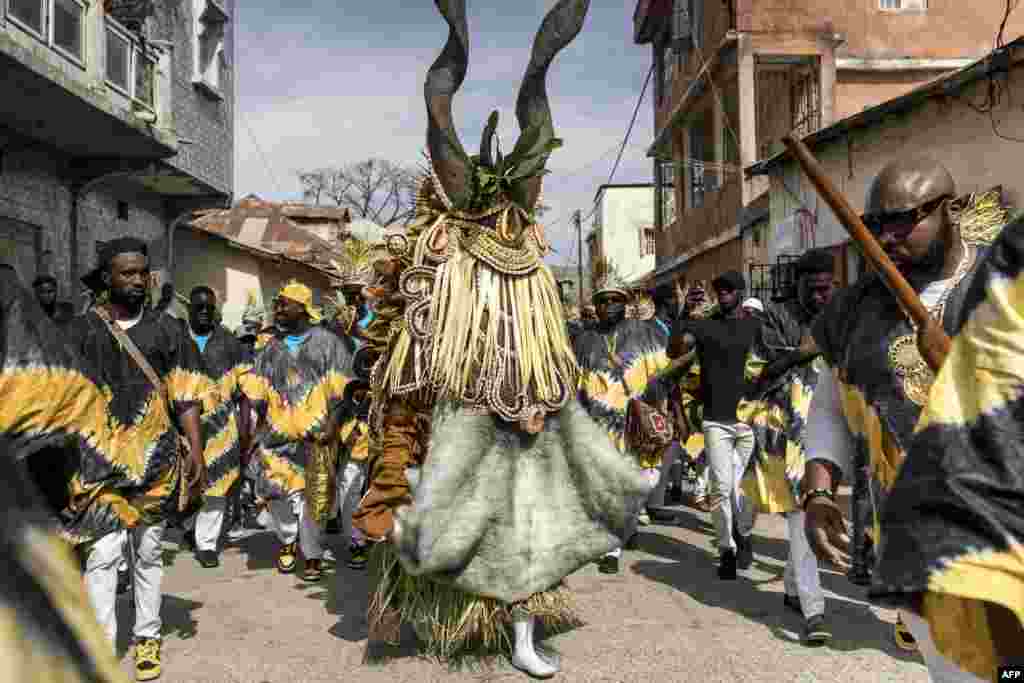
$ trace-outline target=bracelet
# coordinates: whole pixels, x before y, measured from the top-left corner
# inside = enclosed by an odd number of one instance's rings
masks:
[[[803,499],[801,507],[805,510],[809,502],[815,498],[824,497],[833,502],[835,501],[835,497],[833,493],[830,489],[818,488],[809,491],[803,495]]]

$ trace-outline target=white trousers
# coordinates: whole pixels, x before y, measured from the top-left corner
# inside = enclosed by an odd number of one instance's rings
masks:
[[[929,673],[931,683],[986,683],[985,679],[981,679],[973,674],[959,669],[956,664],[938,652],[930,634],[930,627],[924,619],[910,612],[899,612],[902,620],[916,641]]]
[[[164,570],[162,554],[162,540],[165,529],[164,525],[137,527],[131,530],[111,533],[97,540],[88,552],[84,576],[87,592],[98,621],[111,643],[116,649],[117,633],[116,606],[118,569],[124,558],[126,539],[131,540],[131,549],[134,554],[134,574],[132,578],[134,588],[135,618],[133,633],[136,640],[146,638],[160,638],[162,625],[160,614],[162,596],[161,587]]]
[[[738,422],[727,423],[704,421],[703,426],[709,466],[712,517],[715,527],[719,548],[735,550],[735,542],[732,533],[734,519],[742,536],[746,536],[752,531],[754,522],[752,504],[742,496],[740,484],[755,447],[755,435],[748,425]]]
[[[362,491],[365,484],[367,467],[365,462],[355,462],[349,461],[342,470],[338,479],[338,485],[337,497],[339,520],[341,527],[342,537],[348,539],[353,543],[360,544],[364,539],[360,531],[352,526],[352,516],[358,507],[362,497]]]
[[[787,595],[799,597],[803,614],[805,618],[824,614],[825,608],[825,599],[820,580],[818,561],[806,537],[804,526],[805,513],[801,510],[784,514],[788,524],[789,546],[789,555],[784,574],[784,588]]]
[[[298,541],[301,552],[306,559],[320,559],[324,556],[321,540],[322,529],[314,521],[306,508],[304,491],[297,491],[284,498],[274,499],[269,502],[269,527],[283,544],[289,544]]]
[[[216,551],[221,534],[228,502],[228,498],[220,497],[206,498],[202,508],[195,516],[195,538],[197,550],[202,551]]]

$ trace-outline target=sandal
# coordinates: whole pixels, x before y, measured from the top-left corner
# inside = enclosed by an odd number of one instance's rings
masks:
[[[297,558],[296,555],[296,543],[284,544],[278,553],[277,564],[278,571],[283,574],[289,574],[294,572]]]
[[[317,582],[321,580],[323,573],[322,559],[307,559],[305,563],[305,568],[301,577],[304,581],[311,582]]]

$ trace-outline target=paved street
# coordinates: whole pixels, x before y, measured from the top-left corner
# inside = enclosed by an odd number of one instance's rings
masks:
[[[554,680],[589,682],[718,682],[813,681],[926,683],[927,675],[917,656],[905,656],[891,643],[892,612],[867,607],[860,593],[837,574],[823,574],[829,593],[828,611],[836,635],[828,648],[808,649],[798,642],[802,619],[782,608],[782,578],[786,548],[781,517],[761,517],[755,536],[756,565],[735,582],[719,582],[714,575],[708,516],[685,508],[678,526],[656,525],[643,529],[637,551],[627,551],[620,576],[608,578],[589,565],[570,578],[586,626],[548,641],[563,657],[563,674]],[[334,681],[511,681],[528,679],[501,661],[470,671],[453,672],[417,656],[412,635],[387,663],[365,665],[367,576],[341,566],[316,586],[274,571],[275,542],[268,532],[255,532],[224,550],[221,569],[204,570],[170,538],[166,547],[164,680],[168,683],[280,683]],[[122,624],[131,624],[128,600],[120,599]],[[123,628],[119,651],[128,651],[128,628]],[[334,550],[344,560],[342,546]]]

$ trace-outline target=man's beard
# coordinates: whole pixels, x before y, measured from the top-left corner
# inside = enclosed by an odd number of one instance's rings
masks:
[[[926,254],[919,262],[908,265],[902,272],[912,286],[916,289],[921,289],[932,283],[941,279],[946,255],[946,242],[941,239],[935,239],[930,245]]]
[[[144,305],[146,297],[145,292],[137,294],[129,292],[110,289],[110,301],[113,303],[133,311],[139,309]]]

